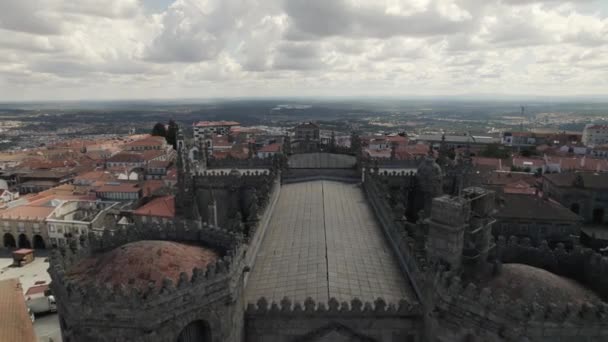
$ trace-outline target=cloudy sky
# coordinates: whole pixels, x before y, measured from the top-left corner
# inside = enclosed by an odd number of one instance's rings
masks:
[[[560,96],[565,95],[606,95],[608,91],[608,0],[602,0],[224,0],[0,0],[0,101],[27,100],[238,97],[247,96],[370,96],[387,95],[394,96],[483,94]]]

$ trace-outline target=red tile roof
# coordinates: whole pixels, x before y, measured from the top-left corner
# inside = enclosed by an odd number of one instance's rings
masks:
[[[10,208],[0,212],[0,218],[4,219],[21,220],[28,220],[41,221],[45,219],[56,208],[49,206],[41,206],[24,205],[16,207]]]
[[[39,285],[31,287],[26,291],[25,296],[32,296],[40,293],[44,293],[49,287],[49,284],[41,284],[43,285]]]
[[[20,283],[17,279],[0,280],[0,342],[35,342],[36,339],[32,323],[27,311],[27,308]]]
[[[141,189],[136,185],[138,184],[128,183],[118,183],[114,184],[106,184],[100,187],[96,190],[96,192],[101,193],[108,193],[112,192],[127,193],[139,192]]]
[[[168,218],[174,218],[175,214],[175,201],[174,196],[165,196],[163,197],[159,197],[152,200],[134,211],[133,212],[134,215],[143,216],[157,217]]]
[[[274,143],[261,147],[262,148],[258,149],[258,152],[280,152],[282,147],[282,144],[278,143]]]
[[[163,145],[166,143],[166,139],[164,137],[158,136],[151,136],[140,140],[138,140],[125,144],[126,147],[133,147],[152,146],[156,146]]]
[[[141,163],[145,161],[144,156],[140,153],[130,153],[124,152],[115,155],[108,159],[108,162],[132,163]]]

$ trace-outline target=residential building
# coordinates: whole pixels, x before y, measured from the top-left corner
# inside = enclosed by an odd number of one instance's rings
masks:
[[[17,192],[12,192],[7,189],[0,189],[0,208],[7,204],[6,203],[10,202],[19,198],[19,193]]]
[[[545,174],[543,177],[543,192],[583,218],[585,223],[604,226],[608,230],[608,173],[582,172],[567,172],[569,173],[551,174]]]
[[[170,161],[150,161],[146,167],[145,174],[145,179],[164,179],[167,174],[168,170],[172,164]]]
[[[585,145],[589,146],[602,145],[608,144],[608,125],[603,125],[589,124],[585,126],[583,132],[582,141]]]
[[[144,223],[155,222],[161,222],[165,223],[171,220],[175,217],[175,197],[171,195],[155,198],[133,211],[133,217],[136,222]]]
[[[278,143],[275,143],[260,147],[257,151],[257,157],[260,158],[266,158],[274,156],[282,153],[282,144]]]
[[[230,132],[233,127],[241,125],[237,122],[233,121],[202,121],[193,124],[194,137],[196,141],[201,141],[207,136],[212,134],[221,135],[226,135]]]
[[[106,163],[108,168],[135,168],[144,167],[146,163],[146,159],[144,158],[143,154],[139,153],[125,152],[117,154],[108,159]]]
[[[97,198],[104,200],[113,201],[136,201],[143,197],[143,189],[139,187],[137,183],[129,183],[111,182],[105,184],[97,189],[96,190],[96,194]]]
[[[306,123],[302,123],[295,127],[295,137],[294,137],[296,141],[320,141],[320,127],[316,123],[310,122]]]
[[[0,226],[3,236],[3,242],[2,246],[5,248],[30,248],[43,249],[49,246],[48,233],[46,226],[46,218],[53,212],[60,202],[57,200],[48,197],[37,201],[23,205],[10,208],[0,212]]]
[[[25,172],[18,176],[18,186],[20,194],[37,193],[55,187],[59,185],[71,182],[76,173],[73,169],[65,169],[61,170],[57,169],[51,170],[37,170],[29,172]]]
[[[496,236],[515,236],[523,238],[530,238],[533,244],[538,246],[544,239],[553,244],[562,242],[571,245],[576,241],[580,233],[580,229],[582,224],[582,218],[565,207],[554,201],[543,199],[537,196],[517,193],[505,193],[501,199],[501,204],[497,209],[495,217],[497,221],[493,226],[493,234]],[[521,185],[526,184],[523,180]]]
[[[101,234],[105,228],[113,228],[117,220],[118,211],[112,212],[119,206],[120,202],[88,201],[72,200],[70,201],[64,201],[47,217],[46,222],[50,244],[54,247],[59,246],[64,246],[71,241],[77,242],[76,246],[80,245],[80,241],[87,238],[89,232],[97,232]]]
[[[467,134],[459,135],[429,134],[421,134],[415,139],[419,142],[424,142],[432,144],[434,148],[438,148],[440,144],[444,141],[445,146],[450,149],[457,149],[467,147],[480,148],[488,145],[501,143],[501,139],[496,137],[487,136],[469,135]]]
[[[594,146],[589,148],[589,155],[599,158],[608,159],[608,144],[604,144],[606,145],[602,145]]]
[[[155,150],[166,151],[171,147],[166,143],[166,138],[159,136],[151,136],[140,140],[136,140],[128,143],[124,145],[124,151],[140,151]]]

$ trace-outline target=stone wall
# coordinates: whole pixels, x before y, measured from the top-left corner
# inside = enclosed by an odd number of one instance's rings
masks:
[[[566,250],[563,244],[558,244],[556,249],[551,249],[546,241],[543,241],[539,247],[535,247],[530,243],[530,239],[525,238],[520,241],[517,237],[512,236],[508,240],[501,235],[497,240],[496,257],[504,263],[520,263],[541,268],[559,275],[574,279],[594,290],[605,300],[608,300],[608,258],[588,248],[581,248],[577,246],[572,250]]]
[[[350,303],[346,302],[339,303],[335,298],[331,298],[328,303],[317,303],[309,298],[303,303],[292,303],[288,298],[284,298],[280,303],[268,303],[265,298],[261,298],[256,305],[250,304],[246,311],[246,342],[288,342],[325,340],[330,341],[408,342],[422,341],[422,310],[420,305],[412,305],[405,301],[395,304],[387,304],[383,299],[378,299],[373,303],[363,303],[357,299],[353,299]]]
[[[422,284],[424,278],[422,268],[425,263],[425,255],[416,251],[414,239],[408,235],[403,221],[396,214],[394,210],[389,204],[387,197],[388,191],[381,185],[379,179],[366,172],[363,188],[367,198],[368,202],[371,206],[387,240],[395,253],[400,267],[411,284],[420,300],[422,300],[419,284]]]
[[[246,265],[251,269],[253,268],[259,248],[264,238],[268,226],[270,222],[275,205],[279,198],[281,187],[280,174],[275,180],[268,196],[269,200],[262,214],[259,218],[258,224],[255,226],[255,230],[251,232],[247,242],[249,246],[245,261]],[[249,273],[245,273],[244,284],[246,285]]]
[[[239,237],[230,232],[212,226],[195,227],[191,224],[178,224],[149,227],[145,230],[132,227],[126,230],[116,230],[113,234],[107,231],[100,239],[91,233],[88,248],[79,249],[75,254],[70,248],[53,251],[49,271],[52,279],[51,288],[56,297],[64,342],[84,341],[175,341],[183,328],[193,321],[202,320],[209,325],[214,341],[241,341],[243,309],[242,296],[246,246],[238,243]],[[144,289],[133,287],[126,283],[114,288],[104,284],[83,287],[65,276],[72,264],[91,253],[98,253],[113,249],[124,244],[142,239],[151,240],[167,240],[198,243],[222,248],[226,251],[223,257],[205,269],[192,269],[192,276],[182,272],[177,283],[166,277],[161,284]]]
[[[439,273],[434,286],[436,290],[434,317],[440,321],[442,330],[462,331],[464,329],[482,341],[539,341],[598,342],[608,340],[608,306],[604,303],[587,303],[577,306],[570,303],[548,303],[524,302],[521,298],[517,299],[510,298],[503,293],[493,293],[490,288],[478,289],[472,282],[463,288],[459,277],[451,276],[446,273]]]
[[[285,184],[300,182],[304,182],[320,180],[327,180],[353,183],[360,182],[360,176],[356,169],[289,169],[283,174],[282,181]]]

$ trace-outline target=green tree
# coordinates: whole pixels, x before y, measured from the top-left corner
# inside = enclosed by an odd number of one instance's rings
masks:
[[[167,133],[165,127],[165,125],[159,122],[158,122],[153,127],[151,135],[154,136],[159,136],[166,137]]]
[[[173,146],[174,149],[177,149],[177,137],[178,131],[179,129],[177,124],[174,120],[170,120],[168,124],[168,128],[166,136],[167,143]]]
[[[485,147],[479,154],[483,157],[492,158],[496,158],[505,159],[510,157],[509,152],[504,149],[504,147],[498,144],[490,144]]]

